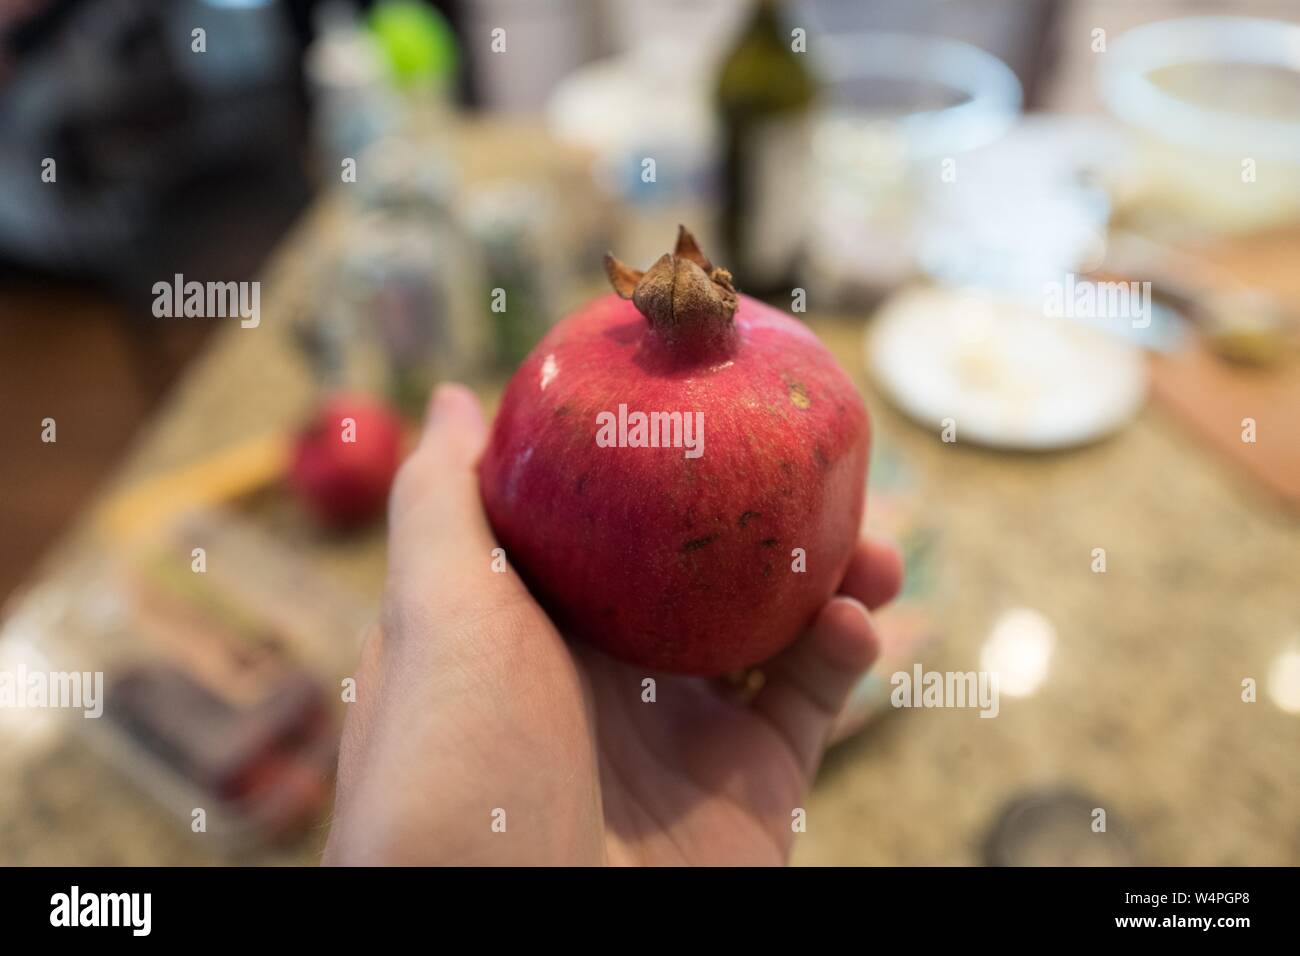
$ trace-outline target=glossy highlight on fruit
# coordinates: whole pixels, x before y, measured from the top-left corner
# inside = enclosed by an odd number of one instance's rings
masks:
[[[643,273],[607,256],[606,268],[617,294],[600,297],[554,326],[522,364],[507,387],[479,471],[482,502],[507,558],[562,629],[620,659],[654,670],[714,676],[763,662],[794,640],[839,585],[857,540],[863,509],[870,430],[867,412],[853,384],[807,327],[780,311],[737,293],[726,270],[713,266],[683,227],[676,248]]]

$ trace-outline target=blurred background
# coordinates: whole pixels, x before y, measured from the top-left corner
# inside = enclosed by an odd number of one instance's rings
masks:
[[[439,3],[276,0],[0,0],[0,672],[103,671],[109,690],[102,720],[55,708],[0,707],[0,864],[314,862],[323,840],[343,692],[383,580],[383,495],[432,385],[467,380],[492,406],[513,369],[551,324],[605,287],[603,252],[645,268],[687,223],[739,285],[806,320],[860,385],[876,423],[867,524],[901,542],[909,573],[903,597],[884,615],[885,659],[862,685],[815,789],[794,861],[809,864],[1300,864],[1300,349],[1300,12],[1283,0],[966,0],[448,0]],[[1001,712],[890,708],[890,674],[914,668],[1001,673]],[[190,283],[258,283],[243,315],[184,306]],[[368,436],[342,458],[321,437],[347,416]]]

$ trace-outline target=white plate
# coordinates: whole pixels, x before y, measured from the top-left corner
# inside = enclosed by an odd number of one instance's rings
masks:
[[[939,433],[950,419],[955,425],[956,441],[1014,450],[1051,450],[1079,445],[1101,438],[1132,420],[1144,401],[1147,375],[1142,349],[1114,335],[1048,316],[1033,304],[969,291],[917,288],[904,290],[884,305],[867,333],[867,366],[888,397],[908,415]]]

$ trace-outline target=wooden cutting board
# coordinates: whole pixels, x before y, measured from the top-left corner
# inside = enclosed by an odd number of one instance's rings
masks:
[[[1156,354],[1151,357],[1152,396],[1184,422],[1207,443],[1259,481],[1290,510],[1300,514],[1300,359],[1294,354],[1273,368],[1253,368],[1235,365],[1215,355],[1198,339],[1195,344],[1176,353]],[[1187,250],[1247,284],[1273,295],[1294,315],[1300,315],[1300,228],[1235,239]],[[1243,441],[1246,418],[1255,422],[1255,441]]]

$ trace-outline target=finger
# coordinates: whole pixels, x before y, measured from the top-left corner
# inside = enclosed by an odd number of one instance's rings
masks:
[[[431,398],[419,442],[400,470],[390,500],[390,517],[395,534],[404,531],[409,525],[395,519],[404,518],[414,509],[435,505],[450,511],[449,500],[477,490],[474,474],[474,467],[486,440],[486,426],[476,397],[464,385],[440,385]]]
[[[855,598],[874,611],[896,597],[902,586],[903,574],[903,563],[897,547],[885,539],[867,536],[860,540],[840,585],[840,593]]]
[[[466,467],[472,468],[482,448],[486,435],[486,427],[479,401],[468,387],[456,383],[444,383],[436,388],[430,399],[420,444],[455,454]]]
[[[764,668],[767,681],[752,703],[753,710],[766,719],[786,740],[799,764],[810,778],[816,769],[832,726],[853,687],[874,661],[878,653],[879,641],[866,608],[858,601],[848,596],[837,596],[825,605],[808,633]]]
[[[420,579],[428,582],[433,570],[463,564],[471,553],[488,561],[492,538],[480,505],[475,465],[486,440],[486,426],[477,400],[469,390],[460,385],[442,385],[434,392],[420,441],[397,474],[389,506],[389,573],[405,581]]]
[[[896,546],[891,542],[882,538],[864,535],[858,542],[839,589],[839,593],[857,600],[873,611],[892,600],[902,587],[903,563]],[[739,703],[746,703],[753,699],[764,680],[761,667],[724,676],[716,682],[717,691],[727,699]]]
[[[462,386],[443,386],[435,393],[421,441],[400,471],[390,503],[389,561],[383,625],[396,657],[407,661],[404,651],[431,652],[428,640],[421,640],[418,647],[408,647],[410,635],[437,635],[436,645],[447,652],[470,649],[452,637],[480,631],[491,617],[529,605],[528,593],[514,573],[494,573],[497,544],[483,511],[475,466],[486,441],[486,429],[476,398]]]

